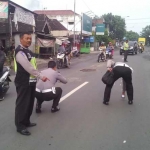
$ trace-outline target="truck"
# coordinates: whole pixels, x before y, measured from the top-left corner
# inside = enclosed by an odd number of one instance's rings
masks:
[[[145,47],[146,39],[147,38],[138,38],[138,42],[139,46],[141,42]]]

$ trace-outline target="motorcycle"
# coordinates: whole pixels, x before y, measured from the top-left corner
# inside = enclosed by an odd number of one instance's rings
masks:
[[[10,68],[8,66],[4,66],[6,67],[3,67],[3,72],[1,77],[0,78],[0,83],[2,86],[2,90],[4,96],[7,92],[10,86],[9,87],[9,82],[11,82],[11,79],[9,78],[10,74]]]
[[[73,50],[72,52],[72,56],[75,57],[79,57],[80,56],[80,52],[77,50]]]
[[[57,56],[57,68],[59,69],[63,68],[67,68],[68,66],[68,62],[67,64],[68,60],[68,56],[66,54],[62,53],[58,53]]]
[[[105,56],[103,50],[104,49],[100,49],[100,53],[98,55],[98,61],[97,59],[98,62],[103,61],[105,61]]]
[[[112,50],[110,49],[108,50],[106,50],[106,59],[112,59]]]
[[[142,47],[139,47],[139,53],[140,53],[144,52],[142,51]]]

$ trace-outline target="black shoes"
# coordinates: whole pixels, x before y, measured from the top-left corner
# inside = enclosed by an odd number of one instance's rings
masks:
[[[3,101],[4,99],[4,97],[0,97],[0,101]]]
[[[127,60],[123,62],[129,62]]]
[[[28,136],[32,134],[26,129],[22,129],[24,130],[18,130],[16,131],[20,133],[20,134]]]
[[[109,105],[109,102],[105,102],[104,100],[103,104],[105,105]]]
[[[26,126],[27,127],[33,127],[37,125],[36,123],[31,123]]]
[[[128,101],[128,104],[131,105],[133,104],[133,101]]]
[[[54,113],[61,110],[60,109],[59,107],[55,107],[53,108],[52,106],[51,112]]]

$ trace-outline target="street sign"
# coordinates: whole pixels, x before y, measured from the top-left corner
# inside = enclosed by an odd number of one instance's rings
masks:
[[[8,17],[8,2],[4,1],[6,2],[2,1],[0,1],[0,19],[7,19]]]
[[[105,24],[97,24],[96,27],[96,35],[104,35],[105,29]]]
[[[92,35],[92,18],[91,18],[85,14],[83,12],[82,17],[82,32],[83,34]]]

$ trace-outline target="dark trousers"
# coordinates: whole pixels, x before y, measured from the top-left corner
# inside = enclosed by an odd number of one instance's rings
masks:
[[[15,123],[17,130],[21,130],[25,129],[28,124],[30,124],[30,117],[32,113],[34,104],[35,92],[35,86],[26,86],[16,85],[17,97],[16,103],[15,116]]]
[[[114,73],[114,82],[110,85],[106,85],[105,91],[104,94],[104,100],[105,102],[109,102],[111,93],[111,90],[115,81],[122,77],[126,84],[126,89],[129,101],[132,101],[133,99],[133,92],[132,77],[132,72],[130,68],[122,66],[117,66],[113,69]]]
[[[124,50],[124,61],[127,61],[128,51],[129,50]]]
[[[53,94],[53,92],[42,93],[36,92],[35,96],[37,99],[37,107],[40,108],[41,108],[41,106],[44,101],[48,101],[53,100],[53,103],[52,108],[54,108],[58,106],[60,99],[62,95],[62,89],[60,87],[56,87],[55,90],[56,90],[56,94]]]

